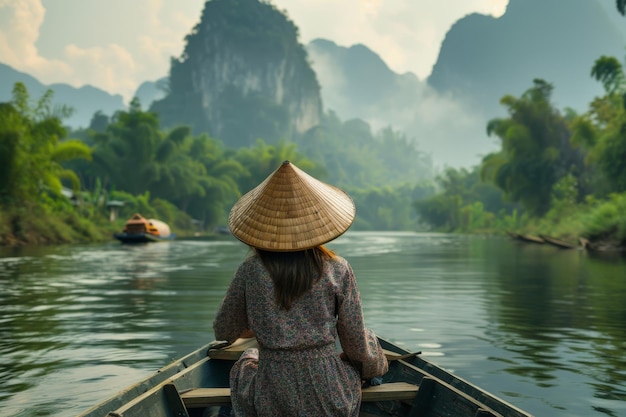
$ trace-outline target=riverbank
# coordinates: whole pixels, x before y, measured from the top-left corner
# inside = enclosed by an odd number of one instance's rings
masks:
[[[585,243],[585,249],[596,251],[626,253],[626,210],[626,193],[612,195],[606,200],[589,200],[582,204],[557,204],[542,218],[532,218],[522,215],[513,222],[491,222],[498,227],[440,231],[462,234],[505,235],[509,232],[532,235],[547,235],[577,245],[582,239]],[[39,245],[96,242],[111,240],[114,233],[123,229],[127,217],[121,216],[112,223],[106,214],[96,212],[86,216],[69,207],[59,212],[49,212],[40,207],[20,207],[0,211],[0,246]],[[168,212],[165,220],[172,227],[178,238],[192,238],[197,234],[188,215],[181,212]],[[215,233],[203,233],[201,237],[219,236]],[[140,209],[140,207],[134,207],[129,213]],[[162,218],[157,212],[154,218]]]
[[[45,245],[73,243],[98,242],[109,240],[114,232],[120,226],[115,223],[108,222],[102,218],[88,219],[70,211],[62,213],[47,213],[40,209],[32,208],[17,208],[0,212],[0,246]]]
[[[48,245],[106,242],[112,240],[114,233],[121,231],[125,224],[127,218],[119,219],[113,222],[103,216],[94,216],[90,219],[81,216],[75,212],[55,213],[46,213],[41,210],[20,208],[7,211],[0,211],[0,247]],[[221,230],[214,233],[205,233],[199,234],[194,230],[173,230],[178,239],[191,240],[211,239],[225,234]]]
[[[626,207],[626,193],[610,195],[606,200],[589,199],[582,204],[557,204],[544,216],[540,218],[526,219],[519,229],[509,231],[522,234],[551,236],[574,244],[581,245],[584,249],[602,252],[619,252],[626,253]]]

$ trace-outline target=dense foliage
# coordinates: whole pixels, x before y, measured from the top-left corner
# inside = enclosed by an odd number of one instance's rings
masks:
[[[424,198],[416,199],[414,204],[423,222],[440,231],[487,231],[501,229],[513,229],[518,226],[517,205],[505,202],[503,192],[491,184],[481,180],[479,167],[475,167],[471,170],[449,168],[443,173],[437,177],[436,185],[439,192],[430,198],[427,193]]]
[[[431,161],[415,148],[403,135],[388,128],[376,134],[371,133],[368,125],[360,121],[342,122],[330,113],[316,133],[300,143],[280,141],[272,145],[259,138],[251,147],[227,148],[222,141],[203,134],[194,135],[189,127],[181,126],[170,129],[162,129],[157,114],[142,109],[138,101],[134,99],[127,110],[118,112],[111,117],[98,113],[94,115],[89,129],[71,133],[80,140],[67,140],[46,149],[55,153],[41,153],[41,159],[80,156],[77,152],[68,154],[69,144],[81,150],[88,159],[72,159],[53,166],[58,190],[62,180],[75,187],[75,194],[80,201],[76,207],[65,205],[88,219],[108,217],[107,202],[116,200],[124,202],[119,215],[123,219],[137,212],[166,221],[179,231],[210,231],[216,226],[225,224],[228,211],[237,198],[257,185],[285,160],[290,160],[311,175],[349,190],[357,204],[359,215],[355,228],[373,229],[414,230],[419,221],[411,205],[414,198],[432,192],[432,188],[414,185],[430,181]],[[43,193],[50,193],[52,188],[39,189],[31,188],[40,185],[41,172],[37,171],[37,177],[21,175],[10,169],[23,160],[39,160],[40,167],[47,166],[39,159],[19,157],[6,151],[0,155],[7,163],[3,165],[4,184],[20,185],[11,178],[17,175],[29,186],[28,193],[33,204],[39,204]],[[37,132],[54,144],[58,134],[66,134],[58,117],[43,115]],[[2,117],[14,117],[18,120],[26,120],[28,112],[19,110],[15,104],[8,103]],[[5,195],[6,202],[25,199],[24,195],[7,189]],[[13,142],[2,140],[8,151]],[[16,90],[27,94],[18,83]],[[56,197],[59,202],[67,201],[62,197]],[[79,193],[78,182],[84,186]],[[32,148],[28,154],[36,156]],[[22,129],[17,124],[14,130]]]
[[[63,195],[63,180],[76,193],[79,189],[80,182],[74,172],[64,167],[62,163],[77,158],[91,159],[91,149],[81,141],[69,139],[60,119],[68,114],[68,109],[62,107],[58,108],[51,107],[51,92],[47,93],[33,105],[23,84],[17,83],[13,90],[13,99],[9,102],[0,104],[0,244],[10,244],[22,242],[53,242],[78,240],[82,238],[92,239],[100,236],[92,224],[77,214],[69,199]]]
[[[487,127],[488,133],[496,135],[501,141],[501,150],[486,156],[481,165],[471,170],[448,169],[437,178],[438,192],[434,196],[418,200],[415,205],[421,219],[440,231],[503,231],[524,230],[564,237],[573,241],[581,236],[596,242],[596,247],[619,248],[626,249],[626,225],[623,214],[626,197],[626,76],[622,63],[613,57],[602,56],[596,60],[591,70],[591,76],[604,85],[605,95],[594,99],[586,113],[579,115],[568,109],[562,115],[550,102],[553,85],[537,78],[532,85],[521,97],[505,96],[500,102],[508,109],[508,117],[491,120]],[[626,1],[616,0],[617,9],[624,16]]]
[[[539,233],[565,236],[573,240],[581,236],[603,242],[612,247],[626,247],[626,227],[620,215],[626,196],[626,78],[622,65],[613,57],[599,57],[590,74],[604,85],[606,94],[593,100],[585,114],[576,114],[569,109],[564,116],[550,103],[551,84],[539,79],[520,97],[504,96],[501,102],[508,109],[509,117],[492,120],[487,127],[488,132],[499,137],[501,141],[501,150],[486,156],[481,165],[473,170],[448,170],[438,178],[439,194],[415,203],[421,218],[441,231],[496,230],[533,230]]]
[[[72,171],[64,169],[61,164],[65,160],[76,158],[91,158],[90,149],[80,141],[66,139],[66,129],[62,126],[61,118],[68,111],[62,108],[54,110],[51,106],[51,93],[46,94],[39,100],[34,108],[30,106],[28,93],[23,84],[17,83],[14,88],[12,102],[0,104],[0,204],[4,206],[22,204],[42,194],[50,194],[53,198],[61,195],[61,180],[66,179],[70,181],[75,190],[79,188],[79,180]]]
[[[408,138],[403,134],[388,127],[374,133],[366,122],[356,119],[341,121],[331,110],[322,119],[321,124],[296,141],[302,152],[313,160],[322,162],[327,174],[323,177],[327,182],[350,188],[395,187],[415,183],[432,178],[433,168],[430,157],[418,149],[415,141]]]
[[[578,184],[585,184],[585,179],[580,178],[585,172],[582,152],[571,145],[570,132],[564,118],[550,103],[551,85],[542,80],[535,80],[534,85],[519,98],[507,95],[500,101],[508,108],[509,118],[492,120],[487,127],[488,134],[495,133],[502,141],[502,151],[487,156],[484,160],[482,170],[484,177],[488,178],[507,194],[512,201],[519,202],[533,215],[544,215],[550,207],[553,186],[566,175],[571,174],[579,180]]]

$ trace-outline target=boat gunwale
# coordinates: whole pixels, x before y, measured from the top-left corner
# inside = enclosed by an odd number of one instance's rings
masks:
[[[136,383],[124,388],[101,402],[81,413],[78,417],[90,417],[101,416],[101,414],[93,414],[101,410],[109,404],[118,404],[115,409],[120,408],[134,399],[142,395],[142,393],[137,394],[133,391],[143,389],[143,393],[147,392],[162,382],[167,380],[188,369],[199,362],[208,357],[206,354],[209,344],[203,346],[159,369],[145,378]]]
[[[424,377],[428,377],[439,381],[479,403],[483,404],[490,409],[500,414],[510,417],[533,417],[531,414],[493,394],[490,392],[466,380],[438,365],[419,356],[415,356],[401,361],[405,367],[406,366],[419,373]],[[403,354],[411,353],[409,351],[398,346],[383,338],[378,337],[382,347],[388,350]],[[504,410],[499,405],[503,406],[508,410]],[[464,389],[458,389],[459,385]],[[509,414],[512,412],[517,414]]]
[[[151,396],[165,396],[164,386],[173,384],[179,392],[194,388],[184,378],[199,367],[217,359],[212,359],[207,355],[210,344],[206,344],[198,349],[160,369],[155,373],[116,394],[82,413],[77,417],[101,417],[123,413],[144,401]],[[404,367],[415,374],[418,384],[425,378],[429,378],[441,385],[443,389],[449,390],[474,404],[480,408],[484,408],[494,413],[494,417],[534,417],[530,414],[491,393],[446,370],[442,367],[417,356],[409,358],[395,361],[399,374]],[[382,338],[378,338],[383,349],[402,354],[409,354],[410,352]]]

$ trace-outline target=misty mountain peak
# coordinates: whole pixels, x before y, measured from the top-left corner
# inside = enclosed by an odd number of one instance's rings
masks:
[[[439,57],[427,82],[437,90],[464,97],[494,116],[501,112],[499,99],[506,94],[520,95],[531,86],[533,78],[541,78],[555,86],[554,99],[558,108],[570,107],[583,112],[591,100],[603,91],[601,86],[589,76],[594,61],[602,55],[623,56],[624,38],[608,18],[605,11],[597,0],[511,0],[504,15],[499,18],[474,14],[466,16],[453,25],[443,41]]]
[[[307,60],[306,52],[298,40],[298,28],[281,12],[268,2],[254,0],[213,0],[206,3],[200,23],[187,36],[183,55],[172,61],[167,96],[153,103],[151,110],[158,113],[164,126],[169,127],[180,124],[192,126],[194,132],[206,132],[233,147],[251,145],[259,138],[275,140],[301,134],[318,124],[321,116],[321,101],[317,79]]]

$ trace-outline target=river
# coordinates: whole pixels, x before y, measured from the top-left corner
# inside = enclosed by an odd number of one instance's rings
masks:
[[[563,250],[548,246],[515,242],[505,238],[435,234],[366,232],[350,232],[327,245],[352,263],[361,292],[366,324],[380,335],[410,350],[422,350],[422,356],[538,417],[626,416],[626,258],[618,256],[597,257],[580,250]],[[230,237],[208,240],[182,240],[142,245],[124,245],[117,243],[0,249],[0,416],[74,416],[186,353],[213,339],[211,322],[235,268],[248,253],[247,247]]]

